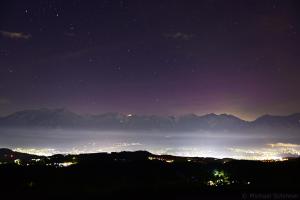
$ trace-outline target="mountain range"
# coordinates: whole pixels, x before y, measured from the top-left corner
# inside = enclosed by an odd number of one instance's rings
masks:
[[[287,132],[300,133],[300,113],[298,113],[286,116],[280,116],[264,115],[253,121],[245,121],[233,115],[225,114],[209,114],[200,116],[193,114],[178,116],[136,115],[128,115],[120,113],[107,113],[96,115],[81,115],[70,111],[66,109],[51,109],[43,108],[41,109],[27,110],[19,111],[9,115],[0,118],[0,128],[7,128],[11,127],[16,128],[55,128],[78,129],[116,130],[124,130],[167,131],[195,131],[199,130],[214,131],[229,131],[238,132],[236,131],[255,132],[267,131],[276,132]]]

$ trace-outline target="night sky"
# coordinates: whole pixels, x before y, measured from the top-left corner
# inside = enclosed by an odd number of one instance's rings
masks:
[[[234,114],[244,119],[253,119],[262,114],[288,114],[300,111],[300,1],[260,1],[220,1],[209,0],[203,1],[177,1],[173,0],[145,1],[124,0],[120,1],[89,1],[71,0],[65,1],[45,0],[27,1],[2,0],[0,4],[0,115],[5,115],[19,110],[46,107],[53,108],[66,108],[79,113],[93,113],[116,112],[146,114],[169,115],[219,113],[227,113]]]

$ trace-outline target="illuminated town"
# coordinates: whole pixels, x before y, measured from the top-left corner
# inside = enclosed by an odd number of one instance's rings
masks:
[[[300,156],[300,145],[296,144],[286,143],[269,143],[260,148],[227,148],[222,152],[213,151],[209,151],[199,150],[195,148],[178,149],[171,154],[175,156],[196,157],[213,157],[221,159],[224,158],[231,158],[245,160],[281,161],[285,160],[289,157],[296,157]],[[56,154],[80,154],[98,152],[106,152],[125,151],[128,147],[135,146],[143,146],[139,143],[116,143],[109,147],[108,146],[102,147],[95,146],[91,149],[87,148],[75,147],[69,150],[61,151],[54,149],[40,148],[42,149],[34,148],[15,148],[12,150],[19,152],[37,155],[46,156],[50,156]],[[159,155],[168,154],[171,152],[167,149],[156,149],[151,152]]]

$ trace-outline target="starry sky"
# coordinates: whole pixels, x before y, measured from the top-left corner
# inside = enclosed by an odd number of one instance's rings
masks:
[[[169,115],[218,113],[230,113],[250,121],[263,113],[283,115],[300,111],[300,12],[300,2],[285,0],[262,0],[241,1],[193,0],[189,1],[169,0],[146,1],[132,0],[70,0],[66,1],[56,0],[2,0],[0,4],[0,115],[5,115],[19,110],[45,107],[52,108],[66,108],[79,113],[94,113],[115,112],[144,114]]]

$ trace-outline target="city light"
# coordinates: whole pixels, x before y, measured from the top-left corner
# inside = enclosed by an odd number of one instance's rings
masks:
[[[207,182],[207,185],[212,186],[213,186],[230,185],[232,181],[230,181],[230,177],[229,176],[226,172],[222,170],[216,170],[218,169],[214,170],[213,169],[212,175],[212,179]]]
[[[14,162],[15,164],[20,165],[21,165],[21,160],[19,159],[15,159]]]
[[[171,159],[168,159],[160,157],[153,157],[151,156],[147,158],[150,160],[157,160],[169,163],[173,163],[175,161]]]

